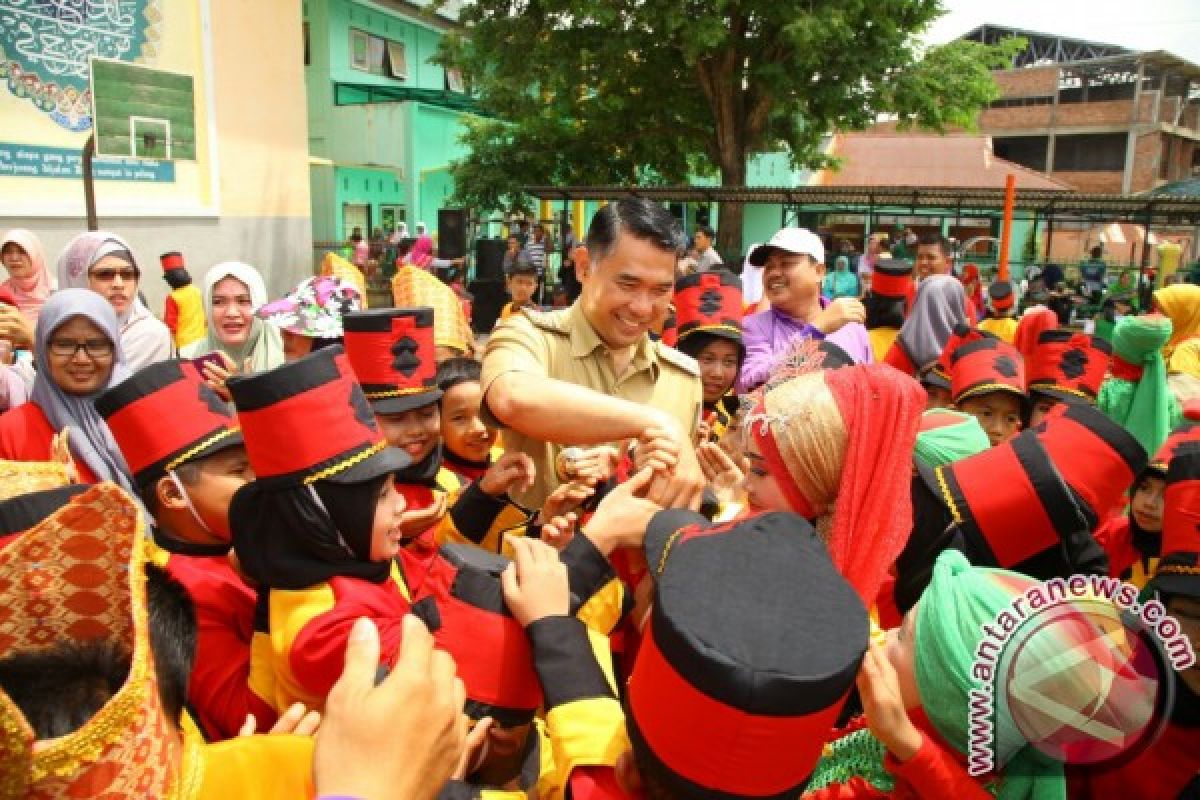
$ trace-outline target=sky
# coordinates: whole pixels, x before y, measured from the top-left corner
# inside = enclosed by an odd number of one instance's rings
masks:
[[[947,13],[931,27],[928,36],[929,43],[940,43],[951,40],[984,23],[988,23],[1123,46],[1134,50],[1166,50],[1200,66],[1200,0],[1086,0],[1009,0],[999,3],[994,0],[942,0]]]

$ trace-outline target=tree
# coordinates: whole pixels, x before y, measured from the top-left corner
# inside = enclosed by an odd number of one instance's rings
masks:
[[[989,70],[1009,64],[1021,41],[992,46],[958,41],[921,52],[917,35],[943,12],[939,0],[689,0],[676,3],[637,0],[475,0],[461,8],[465,31],[444,38],[439,60],[462,68],[488,118],[473,120],[464,139],[472,154],[452,168],[459,201],[486,208],[525,204],[518,187],[530,184],[680,184],[691,174],[719,174],[722,186],[745,186],[747,158],[759,152],[788,151],[796,167],[819,168],[828,164],[821,143],[830,131],[861,129],[892,113],[901,128],[972,127],[979,109],[999,95]],[[740,204],[721,204],[717,247],[728,254],[741,247],[742,211]]]

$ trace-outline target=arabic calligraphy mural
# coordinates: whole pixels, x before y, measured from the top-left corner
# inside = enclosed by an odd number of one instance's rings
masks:
[[[92,127],[89,58],[96,57],[133,61],[156,57],[162,16],[158,0],[0,0],[0,80],[14,96],[26,100],[65,129],[75,132],[87,131]]]

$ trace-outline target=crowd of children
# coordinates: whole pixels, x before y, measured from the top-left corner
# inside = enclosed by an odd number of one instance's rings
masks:
[[[1200,795],[1200,491],[1200,406],[1173,392],[1170,375],[1190,374],[1200,323],[1200,290],[1163,289],[1153,313],[1116,320],[1109,337],[1060,327],[1037,306],[1018,317],[1012,284],[935,274],[916,280],[907,261],[878,258],[861,306],[870,344],[852,353],[832,334],[859,318],[829,313],[791,337],[771,363],[748,363],[741,278],[719,267],[676,278],[670,324],[653,320],[702,395],[688,443],[706,482],[699,502],[658,503],[651,487],[684,463],[666,434],[569,448],[558,443],[546,500],[531,508],[518,501],[542,474],[497,424],[460,298],[419,266],[402,265],[393,283],[397,307],[369,309],[352,273],[317,275],[271,303],[259,272],[235,261],[217,265],[193,288],[180,253],[161,259],[172,292],[166,322],[181,354],[131,369],[113,300],[88,288],[62,288],[40,302],[31,343],[38,372],[29,399],[0,416],[0,797],[649,798],[1180,798]],[[973,709],[979,687],[1012,698],[1020,673],[982,680],[977,663],[991,624],[1046,581],[1078,575],[1123,579],[1169,614],[1185,655],[1151,685],[1125,673],[1153,648],[1149,632],[1132,627],[1099,635],[1081,612],[1029,640],[1023,659],[1057,664],[1036,685],[1039,696],[1056,706],[1118,726],[1143,709],[1154,717],[1107,759],[1081,757],[1112,742],[1081,723],[1064,746],[1054,726],[1001,702],[989,713],[988,769],[974,770]],[[812,233],[787,229],[754,251],[772,297],[786,284],[841,289],[845,268],[828,273]],[[521,254],[508,266],[500,331],[515,318],[537,321],[538,268]],[[135,270],[124,240],[106,235],[89,239],[84,269]],[[578,325],[619,247],[592,263],[583,249],[572,259],[582,287]],[[640,201],[622,201],[611,214],[633,216]]]

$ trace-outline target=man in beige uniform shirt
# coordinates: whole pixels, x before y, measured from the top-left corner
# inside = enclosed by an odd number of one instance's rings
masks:
[[[568,309],[546,313],[525,310],[500,323],[489,339],[483,359],[484,408],[505,430],[505,447],[531,455],[538,472],[531,488],[515,498],[524,505],[538,508],[559,483],[554,467],[555,457],[566,446],[616,443],[638,439],[643,456],[654,450],[657,463],[673,463],[673,469],[659,471],[648,496],[663,506],[695,506],[705,485],[691,443],[702,405],[702,390],[696,361],[648,337],[650,328],[665,317],[672,295],[681,234],[677,223],[661,205],[639,198],[628,198],[601,208],[594,216],[587,235],[588,264],[577,263],[577,273],[583,287],[579,300]]]

